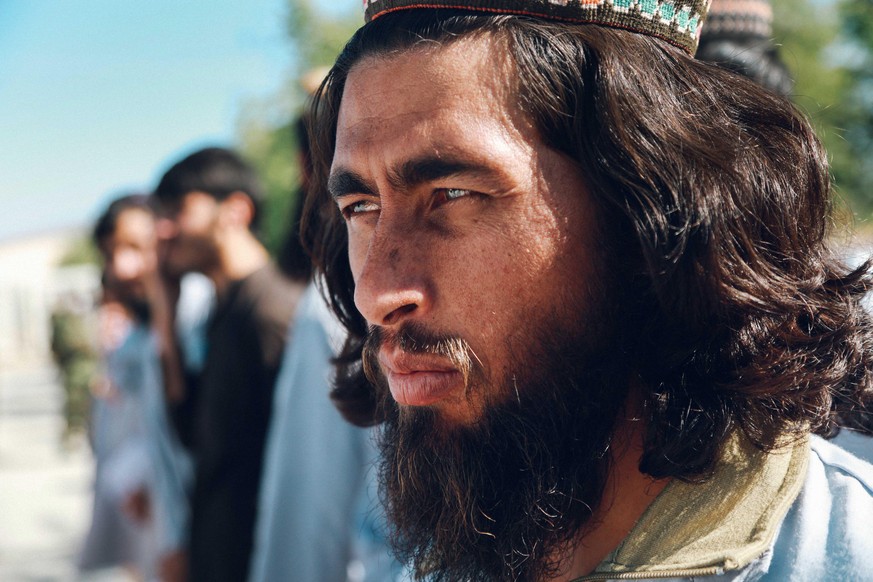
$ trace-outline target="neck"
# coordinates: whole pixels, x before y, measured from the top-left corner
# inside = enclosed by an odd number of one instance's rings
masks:
[[[242,280],[266,265],[269,261],[269,256],[265,248],[249,230],[226,233],[218,242],[218,259],[216,267],[206,274],[212,281],[218,295],[223,294],[229,285],[236,281]]]
[[[608,477],[601,502],[572,552],[566,559],[562,574],[545,582],[567,582],[590,573],[623,541],[633,528],[639,518],[667,485],[671,479],[657,480],[640,472],[638,467],[643,451],[645,424],[636,413],[642,409],[637,402],[629,402],[626,413],[618,420],[614,439],[610,473]]]

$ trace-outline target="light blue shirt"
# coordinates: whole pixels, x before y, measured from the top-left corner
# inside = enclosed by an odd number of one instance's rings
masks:
[[[190,516],[188,493],[193,481],[193,462],[170,423],[167,410],[162,370],[157,340],[150,327],[141,324],[133,326],[126,339],[110,359],[109,372],[118,388],[123,391],[127,417],[123,421],[128,427],[138,427],[145,459],[139,465],[144,473],[143,480],[151,494],[152,512],[157,534],[158,552],[162,554],[182,549],[187,541]],[[186,367],[194,371],[202,367],[206,326],[214,301],[214,291],[211,283],[203,276],[196,275],[183,278],[176,318],[176,329]]]
[[[146,482],[151,495],[153,517],[155,521],[160,554],[180,549],[184,546],[189,520],[187,492],[193,477],[191,460],[170,426],[165,403],[161,368],[156,340],[149,328],[138,324],[131,332],[116,354],[118,358],[126,362],[126,372],[117,384],[130,395],[131,402],[135,403],[140,414],[139,422],[143,428],[145,449],[148,467]]]
[[[833,443],[863,460],[869,463],[873,463],[873,436],[862,433],[849,429],[842,429],[838,435],[830,441]]]
[[[276,387],[270,428],[267,439],[250,577],[250,582],[343,582],[347,580],[384,582],[387,574],[400,568],[389,556],[383,537],[382,512],[374,497],[372,464],[375,454],[369,430],[357,428],[344,421],[329,399],[333,367],[330,361],[341,345],[345,335],[312,284],[303,296],[292,324]]]
[[[772,550],[772,558],[761,580],[772,581],[790,580],[794,582],[835,580],[846,581],[873,581],[873,466],[861,460],[833,444],[814,436],[808,472],[803,489],[783,522]]]
[[[781,582],[873,582],[873,466],[837,446],[818,437],[812,437],[811,450],[807,475],[801,492],[789,510],[770,549],[759,558],[740,570],[709,577],[663,579],[659,582]]]

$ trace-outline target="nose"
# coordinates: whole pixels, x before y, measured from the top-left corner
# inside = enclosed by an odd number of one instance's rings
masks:
[[[359,311],[370,324],[386,327],[398,325],[410,319],[423,317],[431,311],[433,294],[431,288],[432,274],[429,270],[429,262],[422,250],[427,248],[407,229],[393,229],[391,224],[380,220],[380,224],[362,249],[355,240],[350,241],[350,261],[355,281],[355,303]]]
[[[138,279],[141,275],[144,269],[144,264],[143,257],[134,252],[126,251],[118,251],[113,259],[111,267],[114,275],[117,280],[123,282],[129,282]]]
[[[157,238],[163,241],[170,240],[175,237],[178,231],[178,227],[174,221],[165,217],[157,219],[155,226]]]

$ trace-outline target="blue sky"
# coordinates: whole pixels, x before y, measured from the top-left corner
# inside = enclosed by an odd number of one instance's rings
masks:
[[[293,54],[284,32],[285,0],[151,0],[145,3],[110,0],[1,0],[0,5],[0,240],[55,228],[85,224],[95,216],[110,197],[122,190],[150,188],[165,167],[185,152],[206,144],[233,144],[241,107],[247,102],[274,96],[292,74]]]

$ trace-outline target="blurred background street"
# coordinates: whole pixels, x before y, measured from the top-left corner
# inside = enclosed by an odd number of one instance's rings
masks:
[[[36,366],[31,369],[0,373],[0,580],[12,582],[63,581],[69,580],[120,581],[128,579],[121,570],[106,571],[88,578],[76,578],[74,563],[88,523],[93,475],[93,461],[85,438],[80,435],[63,444],[62,390],[55,369],[49,366]]]

